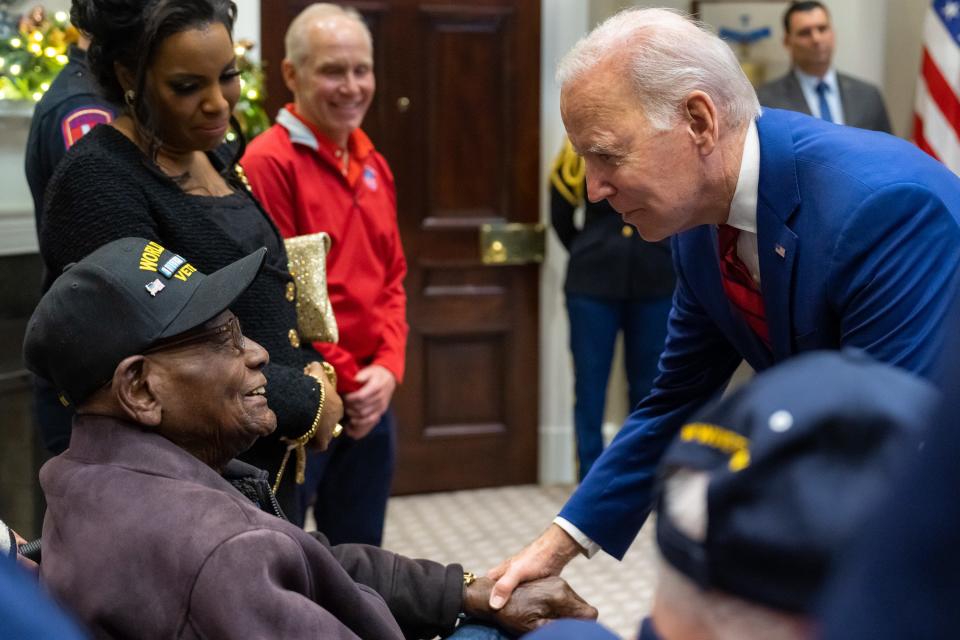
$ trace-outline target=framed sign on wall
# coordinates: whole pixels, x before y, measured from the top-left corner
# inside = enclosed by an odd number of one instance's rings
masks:
[[[729,43],[737,54],[745,71],[755,86],[786,73],[790,64],[789,57],[782,44],[783,40],[782,17],[789,3],[782,0],[731,1],[725,0],[702,0],[691,3],[691,12],[708,25]]]

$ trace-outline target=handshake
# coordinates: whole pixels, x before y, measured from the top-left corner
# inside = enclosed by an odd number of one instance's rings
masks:
[[[554,620],[562,618],[597,619],[598,611],[579,596],[562,578],[552,576],[524,583],[518,586],[503,608],[494,610],[489,604],[494,581],[487,577],[478,578],[464,588],[463,610],[468,617],[493,624],[513,634],[523,634]]]

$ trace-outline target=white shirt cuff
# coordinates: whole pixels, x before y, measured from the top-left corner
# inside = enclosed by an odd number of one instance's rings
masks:
[[[600,546],[586,535],[570,522],[564,518],[557,516],[552,522],[562,529],[579,545],[583,548],[583,553],[587,558],[591,558],[600,550]]]

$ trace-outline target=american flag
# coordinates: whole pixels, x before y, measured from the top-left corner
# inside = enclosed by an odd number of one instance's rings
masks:
[[[920,76],[917,87],[914,118],[914,140],[919,147],[941,161],[956,173],[960,173],[960,82],[960,3],[956,0],[934,0],[925,18],[923,29],[923,49]]]

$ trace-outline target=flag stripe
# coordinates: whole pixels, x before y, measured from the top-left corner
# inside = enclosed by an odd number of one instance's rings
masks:
[[[926,17],[923,28],[923,42],[926,49],[934,60],[937,66],[941,71],[944,78],[948,79],[954,93],[960,94],[960,53],[957,44],[950,32],[945,26],[939,13],[931,8]]]
[[[954,127],[946,120],[934,101],[930,97],[922,77],[917,82],[917,104],[916,111],[923,124],[923,134],[927,145],[934,151],[933,155],[955,172],[960,171],[960,140]]]
[[[918,115],[914,114],[914,142],[919,148],[936,159],[939,159],[933,149],[928,144],[924,135],[923,126],[923,122]]]
[[[926,86],[927,92],[947,122],[954,128],[955,132],[960,136],[960,101],[930,56],[928,49],[924,46],[921,66],[923,80]]]
[[[923,54],[914,103],[914,140],[918,147],[939,160],[956,173],[960,173],[960,45],[960,5],[954,0],[933,0],[929,6],[923,25]]]

